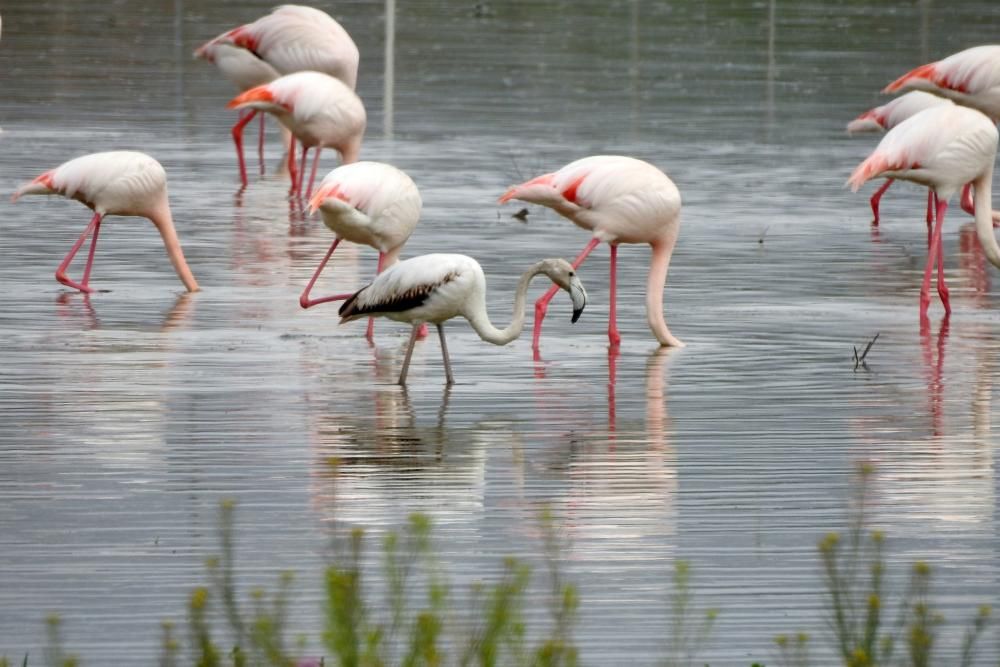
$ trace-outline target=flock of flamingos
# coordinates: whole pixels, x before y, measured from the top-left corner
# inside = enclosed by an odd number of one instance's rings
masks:
[[[590,156],[508,189],[499,201],[519,200],[549,207],[593,235],[576,260],[544,259],[526,270],[517,286],[512,323],[501,331],[490,322],[486,309],[484,272],[474,259],[460,254],[430,254],[399,261],[400,252],[418,222],[422,198],[408,175],[386,163],[358,160],[366,119],[364,104],[354,92],[360,52],[346,30],[325,12],[307,6],[283,5],[255,21],[229,30],[199,47],[194,54],[216,65],[242,92],[226,105],[241,115],[232,129],[243,186],[247,183],[242,131],[261,111],[275,116],[287,132],[291,198],[305,198],[311,213],[318,211],[336,237],[299,298],[303,308],[342,299],[341,322],[369,317],[367,336],[373,333],[371,317],[382,316],[414,326],[398,382],[404,385],[414,344],[432,322],[438,329],[448,384],[454,383],[442,324],[462,315],[484,341],[503,346],[519,336],[524,325],[526,292],[531,278],[544,273],[555,285],[535,303],[533,347],[537,350],[546,307],[560,288],[570,293],[575,323],[588,299],[575,270],[602,241],[610,247],[609,342],[616,347],[620,340],[616,322],[616,252],[619,243],[647,243],[653,249],[646,291],[647,320],[655,338],[664,346],[683,346],[670,332],[663,316],[663,295],[670,258],[678,237],[681,196],[673,182],[655,165],[625,156]],[[943,270],[941,230],[949,199],[961,190],[962,207],[974,216],[983,251],[991,263],[1000,268],[1000,249],[992,229],[991,182],[998,141],[996,122],[1000,117],[1000,46],[977,46],[915,69],[886,86],[885,92],[910,92],[862,115],[848,126],[849,131],[888,131],[877,147],[847,180],[853,191],[875,177],[888,179],[871,199],[877,225],[879,199],[895,178],[928,186],[928,252],[920,296],[920,318],[927,318],[931,277],[937,266],[937,290],[946,313],[951,311]],[[87,294],[93,291],[89,283],[100,226],[108,214],[149,218],[160,233],[173,267],[189,292],[200,288],[183,255],[168,203],[165,172],[157,161],[141,152],[115,151],[84,155],[45,172],[19,188],[12,200],[28,194],[58,194],[83,202],[95,215],[55,271],[58,282]],[[311,297],[312,288],[340,241],[369,245],[379,252],[377,277],[356,293]],[[343,165],[328,173],[313,193],[321,149],[336,149]],[[89,236],[89,252],[80,281],[68,277],[68,267]],[[307,152],[314,149],[311,173],[306,186]],[[263,114],[258,150],[263,151]],[[296,145],[301,144],[301,159],[296,165]]]

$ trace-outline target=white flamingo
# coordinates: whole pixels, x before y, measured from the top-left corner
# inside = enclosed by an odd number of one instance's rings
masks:
[[[929,247],[920,297],[920,320],[927,318],[930,278],[936,262],[938,269],[937,289],[946,312],[950,314],[949,294],[944,279],[941,234],[944,217],[950,197],[967,183],[972,183],[975,194],[974,204],[976,227],[984,253],[991,263],[1000,268],[1000,248],[993,234],[991,207],[991,181],[998,140],[997,128],[990,119],[978,111],[960,105],[930,107],[903,122],[887,133],[878,146],[853,172],[848,182],[854,192],[869,179],[884,177],[908,180],[930,187],[937,197],[936,219]]]
[[[342,240],[369,246],[379,251],[377,273],[396,263],[403,246],[414,230],[420,217],[422,202],[417,186],[407,174],[392,165],[378,162],[363,161],[337,167],[326,176],[309,202],[310,212],[320,211],[324,223],[335,235],[335,239],[300,296],[300,306],[305,309],[319,304],[348,298],[351,294],[339,294],[311,299],[310,294],[317,279]],[[366,336],[370,339],[373,334],[373,321],[370,317]],[[419,336],[427,335],[425,326]]]
[[[683,343],[670,333],[663,316],[663,294],[670,258],[679,233],[681,197],[674,183],[660,170],[647,162],[624,156],[592,156],[575,161],[558,170],[510,188],[500,199],[500,203],[517,199],[549,207],[593,234],[593,239],[572,264],[577,268],[600,242],[610,245],[610,310],[608,336],[612,347],[619,346],[620,340],[616,320],[616,272],[617,246],[621,243],[648,243],[652,250],[646,297],[648,325],[661,345],[683,347]],[[533,349],[538,350],[542,322],[549,302],[556,292],[554,287],[535,303]]]
[[[984,45],[967,49],[940,60],[917,67],[889,84],[883,91],[889,93],[917,90],[924,91],[947,98],[958,104],[980,110],[996,122],[1000,119],[1000,45]]]
[[[386,269],[369,284],[348,298],[339,310],[342,323],[368,316],[383,316],[393,320],[413,324],[413,329],[398,383],[405,383],[414,344],[421,324],[432,323],[437,325],[448,384],[454,384],[443,328],[444,321],[460,316],[468,320],[482,340],[497,345],[505,345],[516,339],[523,329],[526,295],[531,278],[540,274],[548,276],[556,285],[569,293],[573,304],[572,322],[576,322],[587,303],[586,291],[571,265],[563,259],[545,259],[531,266],[521,277],[516,289],[511,324],[503,330],[497,329],[490,321],[486,308],[486,281],[484,273],[478,262],[470,257],[457,254],[427,254],[402,261]]]
[[[98,235],[103,219],[108,215],[135,216],[146,217],[155,225],[163,240],[169,258],[176,272],[188,291],[197,291],[199,287],[185,260],[173,222],[167,196],[165,171],[155,159],[143,153],[128,151],[114,151],[84,155],[43,173],[31,181],[21,186],[12,197],[12,202],[27,194],[58,194],[81,202],[95,212],[87,227],[56,270],[56,278],[61,283],[85,293],[92,293],[89,278],[94,259]],[[75,255],[91,233],[92,237],[87,261],[81,282],[77,282],[69,278],[66,272]]]
[[[215,63],[242,91],[267,83],[282,75],[303,71],[317,71],[339,79],[353,91],[356,85],[359,56],[357,47],[348,33],[338,22],[321,10],[301,5],[281,5],[267,15],[252,22],[227,31],[198,48],[195,55]],[[256,109],[242,115],[232,129],[238,155],[242,186],[248,185],[242,145],[243,130],[256,114]]]
[[[366,124],[366,114],[364,105],[352,89],[336,78],[317,72],[308,71],[283,76],[271,82],[243,92],[228,103],[226,107],[237,109],[248,108],[265,111],[274,115],[303,145],[301,164],[296,177],[294,141],[289,152],[289,168],[292,178],[291,192],[302,194],[307,152],[310,147],[315,147],[313,166],[306,197],[310,196],[318,167],[320,152],[323,147],[332,147],[340,153],[342,163],[349,164],[357,161]]]

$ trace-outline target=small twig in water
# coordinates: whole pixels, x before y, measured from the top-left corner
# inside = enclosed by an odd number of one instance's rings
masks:
[[[759,237],[758,240],[758,244],[762,244],[764,243],[764,239],[769,229],[769,226],[766,226],[761,232]]]
[[[528,217],[529,211],[527,208],[523,208],[511,215],[511,217],[518,220],[523,223],[528,223]]]
[[[855,363],[854,370],[857,370],[859,366],[867,370],[869,370],[865,360],[867,355],[881,333],[877,332],[875,336],[869,341],[862,352],[859,357],[858,351],[856,346],[853,347],[854,353],[854,359]]]

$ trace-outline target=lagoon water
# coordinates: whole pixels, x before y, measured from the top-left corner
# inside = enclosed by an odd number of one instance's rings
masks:
[[[564,544],[558,562],[583,599],[574,635],[584,664],[655,664],[666,652],[671,571],[678,558],[691,562],[697,605],[720,613],[698,665],[772,664],[775,634],[808,630],[819,665],[830,660],[816,543],[827,531],[844,529],[856,461],[874,463],[867,515],[886,535],[892,584],[899,592],[914,560],[933,564],[935,599],[945,618],[939,656],[951,661],[977,605],[1000,599],[993,396],[1000,359],[1000,294],[968,218],[954,207],[943,237],[955,313],[945,323],[935,298],[930,326],[920,329],[916,307],[926,245],[921,189],[899,183],[885,195],[882,227],[873,231],[866,197],[842,186],[877,138],[845,136],[846,121],[882,101],[880,87],[911,67],[975,44],[996,41],[1000,16],[993,2],[500,2],[396,2],[394,79],[386,85],[384,5],[356,0],[325,7],[351,32],[363,53],[358,89],[370,113],[363,157],[391,162],[411,174],[424,196],[423,218],[403,255],[444,250],[474,255],[488,273],[490,315],[505,323],[518,273],[540,257],[577,255],[588,236],[554,214],[531,206],[526,224],[494,202],[507,186],[589,154],[622,153],[650,160],[673,177],[684,197],[683,224],[664,299],[668,323],[687,348],[661,351],[645,325],[643,289],[649,248],[624,246],[619,256],[621,354],[607,351],[607,250],[599,249],[581,270],[592,304],[574,326],[567,299],[556,297],[546,321],[540,360],[533,360],[529,338],[500,349],[484,343],[461,321],[446,326],[457,384],[446,390],[436,337],[417,344],[407,391],[394,384],[408,338],[406,326],[378,320],[373,346],[364,339],[362,322],[338,327],[334,305],[301,311],[296,297],[332,238],[322,223],[291,206],[273,169],[280,154],[272,124],[266,170],[240,194],[225,103],[234,92],[213,67],[190,56],[197,44],[268,11],[272,0],[123,2],[5,0],[0,48],[0,221],[0,656],[41,656],[46,613],[60,612],[66,645],[89,665],[153,664],[163,618],[183,622],[186,596],[204,578],[203,559],[219,551],[215,527],[220,499],[236,500],[240,585],[272,586],[283,569],[298,572],[294,620],[320,653],[321,569],[337,537],[356,526],[380,536],[419,510],[434,519],[436,548],[458,598],[476,581],[494,581],[507,554],[526,558],[539,574],[528,595],[528,615],[543,625],[547,598],[538,515],[549,507]],[[90,215],[81,205],[58,198],[6,202],[17,184],[77,154],[115,148],[143,149],[164,163],[181,242],[204,291],[182,295],[154,229],[142,219],[110,219],[101,236],[89,299],[61,288],[51,274]],[[372,249],[341,246],[319,290],[360,288],[375,269]],[[852,349],[877,335],[866,368],[855,368]],[[365,562],[376,589],[381,576],[374,540]]]

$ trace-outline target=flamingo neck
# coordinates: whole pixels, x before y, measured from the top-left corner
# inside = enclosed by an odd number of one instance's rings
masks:
[[[194,292],[200,289],[186,261],[174,226],[170,209],[165,197],[162,202],[156,207],[151,215],[150,219],[159,231],[169,258],[178,276],[189,292]]]
[[[467,317],[471,325],[482,340],[497,345],[505,345],[516,339],[522,332],[525,319],[525,313],[526,295],[531,279],[535,276],[543,272],[544,262],[539,262],[528,269],[520,278],[515,293],[512,320],[508,327],[502,330],[496,328],[490,321],[485,305],[485,293]]]
[[[343,164],[349,164],[357,162],[359,160],[360,150],[360,139],[353,139],[340,148],[341,162]]]
[[[677,235],[675,231],[666,237],[651,243],[652,254],[647,282],[646,306],[648,323],[651,330],[662,346],[684,347],[684,343],[671,334],[664,319],[663,308],[663,296],[669,263],[676,241]]]
[[[993,169],[992,159],[987,168],[974,182],[974,190],[975,222],[977,233],[984,253],[992,265],[1000,268],[1000,247],[994,234],[991,195],[991,184]]]

